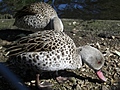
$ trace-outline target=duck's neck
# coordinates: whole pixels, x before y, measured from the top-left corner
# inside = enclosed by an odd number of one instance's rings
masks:
[[[80,48],[78,48],[80,47],[76,48],[76,55],[75,56],[76,60],[77,64],[76,62],[77,68],[81,68],[81,67],[83,63],[81,56],[79,52],[80,52]]]

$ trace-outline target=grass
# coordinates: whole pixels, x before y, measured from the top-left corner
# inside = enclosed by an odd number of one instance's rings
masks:
[[[8,29],[13,28],[14,19],[0,19],[0,29],[7,29],[10,28]]]

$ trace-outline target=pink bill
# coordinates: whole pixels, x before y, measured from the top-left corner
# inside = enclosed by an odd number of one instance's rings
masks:
[[[105,82],[106,80],[106,79],[101,71],[102,70],[100,70],[96,72],[97,75],[99,79],[100,79]]]

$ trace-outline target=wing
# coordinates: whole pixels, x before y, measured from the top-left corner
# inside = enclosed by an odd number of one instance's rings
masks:
[[[10,46],[10,47],[5,51],[10,53],[8,55],[10,56],[17,55],[24,52],[34,52],[45,51],[49,51],[55,49],[59,47],[58,44],[57,42],[56,44],[56,42],[58,38],[56,38],[54,31],[41,31],[37,32],[33,34],[31,34],[25,37],[23,37],[20,39],[16,41],[11,45]]]
[[[52,15],[54,12],[56,15],[56,11],[52,8],[53,7],[48,4],[43,2],[37,2],[39,3],[35,3],[28,5],[24,6],[21,10],[18,10],[14,17],[16,18],[20,18],[24,16],[29,15],[41,14],[42,15],[44,13],[48,13],[48,15],[50,11]]]
[[[24,6],[21,10],[18,10],[14,17],[16,18],[20,18],[27,15],[32,15],[36,14],[34,10],[32,10],[31,5],[26,5],[28,6]]]

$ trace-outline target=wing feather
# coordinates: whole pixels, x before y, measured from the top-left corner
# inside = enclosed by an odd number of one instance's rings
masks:
[[[20,39],[16,41],[12,44],[11,44],[7,50],[5,51],[10,53],[7,54],[10,56],[17,55],[24,52],[33,52],[38,51],[36,52],[43,51],[47,51],[52,49],[48,47],[51,47],[53,42],[54,44],[55,42],[50,38],[55,38],[54,33],[51,37],[51,34],[48,38],[47,34],[46,36],[47,32],[51,32],[49,31],[47,31],[43,33],[41,32],[42,33],[37,33],[31,34],[25,37],[23,37]]]

